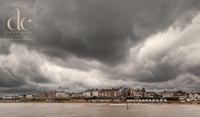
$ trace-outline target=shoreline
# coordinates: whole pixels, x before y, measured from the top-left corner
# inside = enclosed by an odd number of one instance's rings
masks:
[[[96,105],[127,105],[127,104],[126,102],[116,103],[96,103],[80,102],[0,102],[0,104],[81,104]],[[200,105],[199,103],[128,103],[128,105]]]

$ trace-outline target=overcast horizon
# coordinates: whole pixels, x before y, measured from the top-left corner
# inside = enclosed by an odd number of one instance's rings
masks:
[[[60,87],[66,91],[82,91],[89,88],[107,88],[120,87],[143,88],[151,90],[175,89],[190,90],[200,90],[200,0],[32,0],[0,0],[0,30],[3,30],[3,22],[7,17],[2,9],[8,8],[20,8],[22,16],[29,15],[33,15],[34,30],[35,38],[30,40],[23,40],[7,39],[1,36],[0,41],[0,94],[9,94],[33,92],[45,91],[58,89]],[[13,11],[16,9],[8,9]]]

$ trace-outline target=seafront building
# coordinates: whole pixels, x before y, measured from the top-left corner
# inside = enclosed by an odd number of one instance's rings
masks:
[[[78,99],[85,100],[91,102],[118,102],[125,101],[135,103],[156,103],[175,102],[200,102],[200,92],[196,92],[172,91],[168,91],[166,90],[158,92],[153,91],[149,91],[143,88],[142,89],[124,88],[113,88],[103,89],[99,89],[95,88],[97,89],[88,89],[82,92],[66,92],[60,89],[61,90],[55,91],[51,91],[43,92],[35,94],[23,94],[12,96],[4,96],[0,97],[0,100],[35,100],[44,99],[48,101],[54,101],[58,99],[63,99],[61,100],[67,99],[69,100],[75,98],[73,99]]]

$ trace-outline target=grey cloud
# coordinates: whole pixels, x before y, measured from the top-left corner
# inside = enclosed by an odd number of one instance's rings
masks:
[[[8,40],[0,40],[1,44],[0,42],[0,54],[9,54],[9,48],[11,44],[10,43]]]
[[[0,87],[15,87],[25,84],[25,81],[23,80],[19,80],[21,79],[17,77],[11,73],[12,72],[6,71],[1,69],[0,71],[1,77]]]
[[[10,44],[12,45],[8,46],[9,53],[7,54],[1,54],[0,57],[0,61],[1,65],[0,70],[0,87],[3,88],[11,88],[12,90],[16,90],[16,92],[18,91],[17,89],[25,90],[27,88],[25,87],[30,87],[31,89],[36,88],[37,90],[37,85],[35,84],[49,84],[55,82],[51,79],[50,79],[44,75],[40,69],[40,65],[38,63],[39,58],[34,58],[34,53],[30,54],[31,52],[32,51],[28,51],[24,46],[14,44]],[[1,39],[0,42],[3,42]]]
[[[167,30],[163,32],[158,33],[151,37],[149,37],[143,46],[139,48],[139,50],[134,53],[132,53],[136,55],[137,59],[130,59],[133,61],[129,62],[134,66],[132,66],[127,74],[128,74],[129,79],[132,79],[140,82],[153,83],[164,83],[169,81],[173,81],[179,77],[184,76],[184,74],[191,74],[191,76],[195,76],[195,81],[198,82],[200,81],[199,71],[199,67],[200,65],[198,51],[200,50],[198,36],[199,38],[199,33],[196,33],[199,31],[199,27],[197,26],[199,23],[199,13],[193,20],[191,24],[187,25],[186,28],[179,30],[176,28],[171,27]],[[185,77],[186,82],[188,77]],[[183,77],[182,80],[184,79]]]

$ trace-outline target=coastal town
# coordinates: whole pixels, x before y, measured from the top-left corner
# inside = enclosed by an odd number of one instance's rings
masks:
[[[179,90],[175,90],[171,91],[167,90],[159,91],[149,91],[144,88],[140,89],[124,88],[110,88],[108,89],[89,89],[82,92],[78,92],[74,93],[66,92],[65,91],[60,89],[58,90],[53,91],[49,91],[33,94],[23,94],[8,96],[4,96],[0,97],[0,102],[71,102],[90,103],[125,103],[123,102],[130,103],[191,103],[200,104],[200,92],[196,91],[187,91],[189,92]]]

